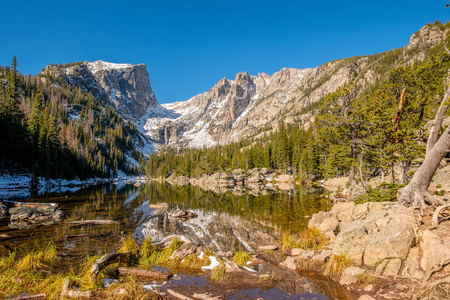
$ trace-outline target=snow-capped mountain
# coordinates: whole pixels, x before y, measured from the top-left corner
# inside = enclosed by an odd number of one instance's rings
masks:
[[[358,65],[349,65],[339,66],[331,64],[311,69],[301,69],[285,68],[270,76],[264,73],[253,76],[245,72],[238,73],[233,81],[224,77],[208,91],[183,102],[162,105],[169,113],[165,118],[149,116],[144,127],[146,133],[159,143],[165,145],[191,147],[207,147],[219,144],[224,144],[279,127],[277,122],[281,119],[288,123],[301,120],[298,116],[302,109],[318,101],[327,93],[335,90],[341,85],[352,79],[350,70],[358,67]],[[332,71],[336,73],[321,85],[309,90]]]
[[[95,97],[109,104],[125,118],[135,121],[147,114],[148,110],[156,108],[159,105],[150,84],[149,76],[145,64],[131,65],[133,64],[120,64],[110,63],[99,60],[94,62],[85,62],[61,68],[60,66],[51,65],[46,68],[46,72],[56,73],[60,72],[68,83],[90,93]]]
[[[354,57],[332,61],[318,67],[304,69],[284,68],[270,76],[264,73],[253,76],[245,72],[239,72],[234,80],[223,78],[209,90],[186,101],[160,105],[152,91],[145,64],[136,65],[126,64],[114,64],[101,61],[79,63],[64,67],[62,74],[67,82],[84,90],[112,105],[123,117],[134,122],[140,130],[151,142],[141,150],[148,153],[164,146],[179,147],[207,147],[219,144],[224,144],[251,136],[258,136],[277,129],[280,121],[305,127],[314,118],[307,111],[311,109],[313,104],[318,103],[324,96],[350,81],[355,81],[358,85],[360,93],[386,75],[386,68],[401,64],[410,64],[419,59],[424,59],[424,49],[435,44],[445,36],[444,31],[436,27],[427,25],[411,37],[410,44],[400,49],[371,56]],[[56,66],[48,66],[46,71],[57,72]],[[386,59],[393,62],[386,67]]]

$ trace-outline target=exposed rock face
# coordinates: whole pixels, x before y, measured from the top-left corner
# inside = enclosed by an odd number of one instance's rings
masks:
[[[208,91],[183,102],[162,105],[173,115],[163,118],[159,116],[149,117],[144,127],[148,135],[163,145],[197,147],[208,147],[218,144],[224,144],[258,134],[263,128],[263,133],[277,129],[280,120],[292,124],[300,124],[306,127],[313,121],[313,115],[304,112],[310,105],[318,102],[327,94],[337,90],[340,86],[353,80],[361,87],[360,92],[371,86],[386,74],[379,71],[379,67],[383,62],[384,53],[375,57],[363,56],[338,60],[313,68],[301,69],[285,68],[275,73],[271,76],[264,73],[253,76],[245,72],[238,73],[233,81],[224,77]],[[398,63],[412,62],[416,59],[424,59],[424,52],[420,50],[435,45],[445,37],[447,31],[442,31],[439,27],[427,25],[411,37],[411,44],[402,51],[394,52],[398,57]],[[418,50],[409,53],[405,50],[414,48]]]
[[[90,93],[95,97],[104,101],[121,113],[125,117],[132,120],[137,120],[146,114],[150,108],[155,108],[159,105],[150,84],[149,76],[145,64],[132,65],[130,64],[117,64],[105,62],[101,61],[88,62],[60,69],[56,66],[48,66],[45,72],[56,73],[61,72],[67,82],[72,85]]]
[[[390,264],[387,273],[392,274],[400,270],[396,270],[399,261],[406,261],[410,249],[418,240],[417,233],[418,229],[417,222],[412,209],[401,207],[393,207],[393,203],[372,203],[356,204],[352,202],[335,204],[330,212],[321,212],[314,215],[310,221],[308,226],[318,228],[321,232],[335,241],[333,249],[333,255],[339,255],[343,254],[354,261],[359,266],[363,265],[373,268],[379,264],[386,260],[386,265]],[[388,262],[393,259],[398,259],[391,262]]]

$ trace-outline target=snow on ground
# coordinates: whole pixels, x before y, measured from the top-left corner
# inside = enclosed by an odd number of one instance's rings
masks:
[[[109,179],[92,178],[84,180],[49,179],[40,177],[38,185],[38,194],[55,193],[75,192],[85,187],[92,185],[96,185],[110,182]],[[0,199],[28,198],[31,197],[30,190],[31,174],[20,174],[14,175],[4,174],[0,176]],[[120,171],[117,178],[113,180],[114,183],[127,185],[126,181],[137,182],[145,181],[145,176],[129,176]]]

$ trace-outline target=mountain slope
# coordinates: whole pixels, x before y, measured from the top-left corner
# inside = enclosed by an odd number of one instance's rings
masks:
[[[89,92],[96,98],[108,104],[124,117],[133,120],[137,120],[146,114],[149,109],[153,109],[159,105],[151,87],[148,73],[145,64],[132,65],[130,64],[116,64],[105,62],[101,61],[79,63],[62,68],[54,65],[49,65],[43,73],[50,73],[64,77],[66,82],[75,87],[79,87],[84,91]]]
[[[288,124],[299,123],[304,125],[311,118],[306,112],[312,108],[327,94],[348,82],[355,81],[360,87],[359,93],[364,93],[385,77],[391,69],[399,65],[410,65],[425,58],[425,50],[435,45],[444,39],[449,29],[444,26],[428,24],[412,36],[408,46],[375,55],[355,57],[333,61],[311,69],[302,69],[284,68],[271,76],[261,73],[256,76],[252,76],[245,72],[237,73],[235,80],[222,79],[208,91],[186,101],[163,105],[168,111],[166,116],[149,116],[143,128],[150,137],[162,145],[177,147],[205,147],[232,142],[276,129],[280,120]]]

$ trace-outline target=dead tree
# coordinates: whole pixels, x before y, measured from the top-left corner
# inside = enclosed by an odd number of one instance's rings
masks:
[[[416,207],[422,210],[428,205],[435,204],[439,204],[428,192],[428,188],[434,175],[442,160],[450,150],[450,126],[447,127],[443,134],[439,137],[439,133],[446,113],[450,105],[450,84],[446,90],[446,91],[433,123],[427,143],[426,154],[425,159],[422,164],[416,172],[408,185],[403,190],[398,202],[399,205]]]

